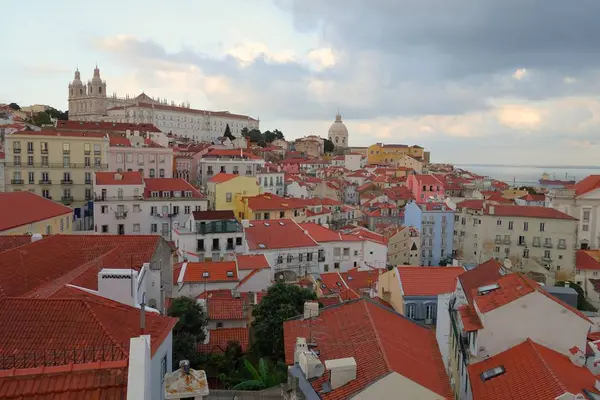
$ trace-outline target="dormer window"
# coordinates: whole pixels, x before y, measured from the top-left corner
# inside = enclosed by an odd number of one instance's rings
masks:
[[[173,193],[173,197],[181,197],[181,191],[174,191]]]
[[[202,273],[202,277],[204,278],[208,278],[209,276],[209,272],[206,271]]]
[[[499,366],[485,371],[481,374],[481,378],[483,381],[487,381],[503,374],[506,372],[504,367],[503,366]]]
[[[157,198],[159,197],[159,193],[158,191],[155,191],[151,192],[151,197],[153,198]]]
[[[192,191],[186,191],[185,193],[185,197],[191,198],[192,196]]]
[[[162,197],[170,197],[170,191],[163,191],[162,193]]]
[[[231,278],[231,277],[235,276],[234,275],[233,271],[227,271],[227,277]]]

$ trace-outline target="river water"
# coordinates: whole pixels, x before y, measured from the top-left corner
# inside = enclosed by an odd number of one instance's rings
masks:
[[[521,185],[538,185],[542,174],[547,173],[550,179],[565,180],[580,180],[589,175],[600,174],[600,166],[571,167],[569,166],[519,166],[474,164],[466,165],[455,164],[455,167],[467,170],[476,174],[489,177],[512,184]]]

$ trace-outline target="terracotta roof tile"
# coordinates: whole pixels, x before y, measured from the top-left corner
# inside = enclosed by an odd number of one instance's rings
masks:
[[[44,220],[60,216],[67,216],[73,213],[72,209],[35,194],[28,191],[18,191],[20,192],[0,193],[0,232],[10,229],[27,225]],[[31,232],[35,234],[41,232]]]
[[[502,264],[492,258],[470,270],[466,271],[458,277],[465,294],[469,302],[471,302],[472,291],[479,287],[491,284],[499,280],[503,276],[502,272]]]
[[[0,252],[6,251],[18,247],[31,243],[31,235],[0,235]]]
[[[463,325],[464,331],[469,332],[476,331],[483,328],[483,326],[479,317],[473,307],[474,306],[464,304],[458,308],[459,313]]]
[[[573,185],[572,187],[575,191],[576,196],[581,196],[590,192],[596,190],[600,188],[600,175],[591,175]]]
[[[240,176],[240,175],[237,174],[219,173],[209,179],[208,182],[215,183],[221,183],[229,181]]]
[[[244,311],[245,306],[243,298],[232,298],[228,299],[220,298],[211,298],[207,300],[208,310],[208,316],[210,320],[243,320],[247,318]]]
[[[576,269],[581,270],[596,270],[600,271],[600,250],[577,250],[576,255]]]
[[[365,299],[360,299],[323,309],[318,318],[314,319],[310,325],[300,318],[284,321],[284,330],[286,363],[292,364],[296,337],[310,337],[310,330],[318,332],[317,347],[320,359],[324,360],[350,357],[354,357],[357,365],[356,379],[337,389],[327,393],[322,393],[323,385],[329,378],[328,371],[321,377],[310,382],[317,393],[325,400],[339,400],[351,398],[393,371],[445,398],[452,398],[451,390],[436,340],[434,331],[407,318],[375,302]]]
[[[282,210],[303,209],[306,205],[299,199],[282,197],[269,193],[259,195],[250,197],[246,197],[242,198],[247,202],[249,208],[253,211],[263,211]]]
[[[306,230],[311,237],[316,241],[320,243],[323,242],[338,242],[346,241],[359,242],[364,240],[356,236],[334,231],[323,226],[313,223],[302,223],[298,225],[303,229]],[[328,209],[326,213],[331,213]]]
[[[206,197],[201,193],[187,181],[181,178],[144,178],[145,185],[144,196],[146,198],[151,198],[151,192],[159,192],[162,196],[162,192],[168,191],[169,192],[174,192],[178,191],[183,192],[192,192],[192,198],[201,199]],[[181,197],[186,196],[182,193]]]
[[[513,399],[546,400],[557,398],[568,392],[574,395],[581,393],[585,389],[597,394],[599,393],[595,386],[596,378],[587,368],[576,366],[565,356],[528,339],[528,340],[488,359],[468,366],[469,376],[474,400],[509,400]],[[506,371],[502,374],[485,381],[481,377],[482,373],[498,366],[503,366]]]
[[[271,268],[266,258],[263,254],[259,254],[243,255],[240,254],[236,256],[237,266],[238,270],[257,270]]]
[[[95,181],[96,185],[142,185],[144,180],[141,172],[137,171],[130,171],[126,172],[95,172]]]
[[[250,221],[250,226],[245,228],[246,238],[250,250],[263,250],[267,251],[271,249],[306,247],[315,247],[319,245],[308,235],[304,231],[299,225],[292,220],[288,219],[283,219],[279,220],[272,220],[266,221],[262,220]]]
[[[127,359],[113,362],[98,362],[82,364],[75,364],[24,369],[10,369],[0,371],[0,398],[7,400],[11,399],[20,400],[33,399],[42,400],[95,399],[122,399],[126,398],[128,371]]]
[[[183,263],[181,282],[188,283],[207,282],[238,281],[236,263],[233,261],[222,261],[220,262],[189,262]],[[176,266],[179,267],[180,263]]]
[[[48,354],[55,350],[92,349],[110,351],[114,360],[127,358],[130,338],[139,335],[139,309],[96,296],[90,294],[87,299],[36,299],[12,298],[0,300],[0,336],[2,340],[0,356],[24,356],[17,368],[24,368],[38,366]],[[147,311],[146,316],[146,333],[152,336],[152,355],[155,352],[173,328],[178,320]],[[79,362],[84,361],[84,353],[79,351],[74,358]]]
[[[577,218],[571,217],[571,216],[553,208],[538,206],[529,206],[507,205],[495,205],[493,206],[488,205],[485,212],[489,215],[500,216],[521,217],[532,218],[555,219],[570,220],[577,221]],[[493,214],[491,211],[491,207],[494,208]]]
[[[349,234],[369,241],[385,245],[389,244],[388,243],[388,238],[382,235],[361,227],[349,232]]]
[[[461,267],[397,267],[397,271],[399,275],[404,295],[407,296],[434,296],[447,293],[453,293],[456,288],[458,276],[466,271]]]
[[[209,331],[209,342],[206,344],[199,344],[197,348],[199,353],[223,353],[230,341],[239,342],[243,353],[248,349],[249,339],[249,328],[220,328]]]

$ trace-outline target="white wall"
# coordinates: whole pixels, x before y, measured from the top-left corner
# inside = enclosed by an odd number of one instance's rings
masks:
[[[298,198],[312,198],[312,191],[309,191],[307,186],[302,186],[297,182],[293,182],[290,184],[286,185],[285,194],[291,197]]]
[[[351,171],[355,171],[361,168],[361,156],[358,154],[347,154],[349,155],[345,155],[344,165],[346,169],[350,170]]]
[[[237,320],[209,320],[206,328],[210,333],[210,330],[224,329],[229,328],[246,328],[248,324],[248,319],[239,319]],[[223,324],[222,328],[217,328],[217,323],[219,322]]]
[[[364,257],[364,261],[371,266],[377,268],[385,268],[387,265],[387,246],[372,241],[366,240],[363,247]]]
[[[196,297],[205,292],[205,290],[208,291],[224,289],[232,290],[237,286],[238,282],[236,281],[222,281],[220,282],[207,282],[206,284],[202,282],[174,284],[173,296],[178,297],[183,296]]]
[[[451,326],[449,311],[448,313],[450,299],[451,299],[454,293],[449,293],[447,294],[442,294],[438,295],[437,312],[437,318],[435,330],[436,330],[436,339],[442,356],[445,369],[448,371],[449,365],[449,338]]]
[[[528,338],[538,343],[568,356],[570,347],[576,346],[585,350],[587,342],[587,335],[591,324],[539,292],[534,292],[483,315],[482,321],[484,328],[478,332],[475,348],[478,352],[477,357],[493,356],[510,348],[524,341]],[[481,346],[486,350],[479,353]]]
[[[364,267],[363,248],[363,242],[361,241],[352,242],[348,241],[341,241],[337,242],[324,242],[320,243],[324,251],[325,261],[323,262],[319,262],[320,273],[337,271],[338,272],[345,272],[354,267],[354,261],[358,267]],[[345,257],[343,254],[343,248],[349,248],[349,256]],[[339,247],[340,251],[340,256],[334,256],[334,249]],[[334,269],[335,262],[339,262],[340,266],[339,270]],[[328,271],[323,270],[326,263],[328,266]]]
[[[238,292],[257,292],[265,290],[270,286],[271,282],[271,272],[269,268],[261,269],[240,286],[238,288]],[[243,278],[240,273],[239,275],[241,281]],[[244,277],[248,275],[249,274],[245,274]]]
[[[395,372],[391,373],[376,381],[350,399],[355,400],[388,399],[392,397],[400,398],[409,400],[444,400],[446,396],[442,396],[419,384]],[[441,377],[432,377],[432,379],[444,379]],[[396,393],[396,396],[392,396],[391,393]],[[401,397],[395,397],[401,393]]]
[[[151,392],[153,400],[160,400],[164,399],[163,382],[164,376],[162,376],[161,365],[162,361],[166,356],[167,369],[166,373],[172,372],[172,333],[171,331],[151,358]]]

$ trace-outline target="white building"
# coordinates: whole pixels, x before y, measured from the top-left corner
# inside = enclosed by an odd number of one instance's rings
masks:
[[[194,211],[203,211],[207,209],[207,201],[203,195],[182,178],[143,178],[139,171],[132,172],[99,172],[95,174],[94,183],[94,217],[95,231],[99,233],[126,234],[153,234],[160,235],[167,240],[171,240],[171,230],[176,225],[183,225]]]
[[[318,259],[318,251],[323,248],[301,227],[294,221],[290,219],[280,219],[278,220],[267,220],[243,221],[249,254],[263,254],[271,267],[271,271],[274,280],[294,282],[310,274],[319,272]]]
[[[198,141],[207,141],[211,142],[222,136],[228,124],[234,137],[241,136],[243,129],[259,129],[259,120],[244,115],[234,114],[227,111],[214,111],[192,109],[189,103],[183,104],[168,103],[166,99],[154,99],[143,93],[135,97],[119,97],[115,94],[107,96],[107,88],[106,81],[102,81],[99,69],[95,67],[92,80],[84,85],[81,79],[80,72],[76,70],[74,79],[69,85],[69,119],[80,121],[102,121],[153,124],[163,132],[194,139]]]
[[[294,181],[286,185],[285,190],[285,195],[295,198],[304,199],[309,199],[313,197],[313,192],[311,188],[304,182]]]
[[[577,242],[577,219],[553,208],[509,205],[491,205],[482,200],[467,200],[457,204],[454,226],[454,256],[460,258],[464,264],[478,264],[490,258],[502,259],[508,258],[515,269],[540,273],[545,276],[549,285],[556,279],[573,276],[575,271],[575,246]]]
[[[352,171],[356,171],[362,168],[362,157],[360,154],[356,153],[352,153],[344,155],[344,165],[343,165],[347,170]]]
[[[238,254],[244,253],[245,249],[243,225],[236,220],[233,210],[226,211],[193,211],[185,223],[173,227],[172,239],[175,243],[180,261],[201,262],[210,260],[215,261],[225,260],[230,261]]]
[[[342,118],[338,111],[338,113],[334,122],[330,127],[328,131],[328,139],[333,142],[334,146],[337,148],[344,148],[348,147],[348,130],[345,125],[342,121]]]
[[[197,174],[198,180],[202,186],[205,186],[208,180],[218,173],[222,173],[237,174],[256,177],[260,168],[264,166],[265,160],[251,153],[242,150],[224,149],[213,149],[202,156],[198,163],[198,169]]]
[[[259,168],[257,175],[257,182],[263,193],[264,192],[271,193],[280,196],[284,196],[285,192],[285,173],[278,168],[273,166],[264,166],[263,168]]]
[[[164,147],[140,136],[132,136],[128,138],[114,136],[110,136],[110,145],[108,150],[109,160],[108,166],[110,171],[127,172],[138,171],[142,173],[143,177],[156,178],[173,178],[173,149],[168,147]]]
[[[577,231],[577,248],[582,249],[596,249],[600,248],[600,175],[591,175],[568,189],[557,189],[551,190],[547,198],[548,206],[563,212],[579,220]]]
[[[370,268],[383,269],[387,267],[388,239],[384,236],[362,227],[349,231],[349,234],[364,240],[363,245],[363,259],[365,265]]]

